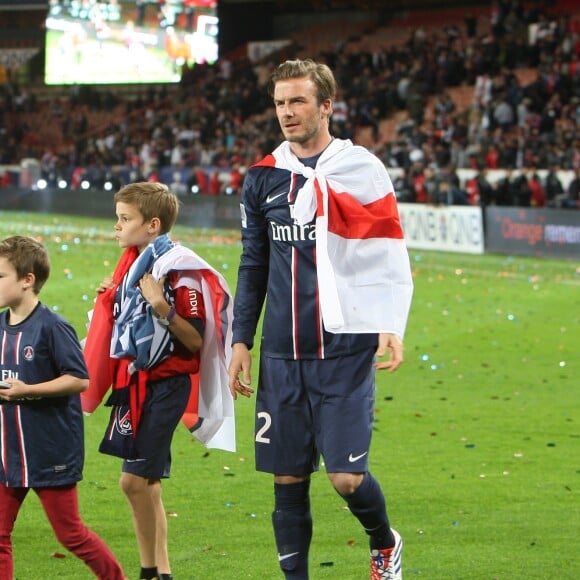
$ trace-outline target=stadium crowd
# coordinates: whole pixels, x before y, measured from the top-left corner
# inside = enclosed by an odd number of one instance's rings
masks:
[[[353,49],[348,40],[338,43],[334,50],[311,56],[324,60],[335,70],[340,89],[332,119],[332,134],[356,141],[361,128],[369,128],[372,138],[371,150],[392,170],[399,200],[423,203],[580,207],[580,150],[578,132],[580,105],[580,26],[577,14],[551,13],[537,3],[530,9],[517,0],[494,1],[486,23],[467,12],[464,22],[415,29],[403,44],[378,46],[371,51]],[[242,186],[245,169],[280,142],[279,128],[263,87],[270,71],[284,58],[292,57],[288,48],[255,64],[246,59],[222,59],[216,64],[185,68],[180,86],[153,86],[128,98],[86,86],[72,86],[69,98],[40,103],[32,92],[9,82],[4,85],[0,110],[0,164],[15,164],[26,158],[39,158],[43,177],[53,186],[62,178],[75,188],[86,178],[96,187],[118,187],[134,180],[161,180],[179,193],[236,194]],[[45,106],[47,122],[57,125],[63,143],[58,147],[40,140],[28,128],[25,115]],[[459,108],[449,91],[458,86],[473,86],[473,99],[467,108]],[[402,111],[393,139],[385,139],[380,131],[380,121]],[[114,122],[94,124],[95,113],[119,111]],[[523,84],[516,73],[523,68],[536,70],[535,78]],[[558,175],[563,170],[575,172],[573,178],[564,184]],[[457,170],[472,169],[474,177],[461,181]],[[489,172],[502,169],[502,179],[489,180]]]

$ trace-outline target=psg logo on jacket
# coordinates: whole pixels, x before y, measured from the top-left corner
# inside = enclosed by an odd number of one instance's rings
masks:
[[[116,409],[116,417],[115,426],[118,432],[122,435],[128,435],[132,434],[132,427],[130,417],[130,411],[128,407],[124,406],[121,406]]]
[[[32,346],[28,345],[24,347],[22,351],[24,359],[28,361],[29,361],[33,360],[34,356],[34,350]]]

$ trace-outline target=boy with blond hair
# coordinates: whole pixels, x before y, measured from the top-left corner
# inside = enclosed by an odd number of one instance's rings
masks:
[[[120,485],[130,505],[141,562],[140,579],[172,579],[167,546],[167,522],[161,494],[161,480],[170,476],[172,437],[181,419],[209,447],[214,436],[219,436],[226,415],[233,416],[233,403],[228,388],[226,359],[230,342],[227,338],[231,313],[230,293],[222,276],[191,250],[173,242],[169,235],[178,215],[179,201],[175,194],[161,183],[130,183],[115,194],[116,213],[115,236],[124,251],[113,275],[100,284],[85,346],[85,356],[89,370],[90,386],[83,399],[83,409],[89,412],[93,410],[111,384],[113,388],[107,404],[114,408],[100,451],[124,458]],[[200,398],[213,400],[213,413],[204,413]],[[216,445],[233,451],[232,436],[225,445]]]

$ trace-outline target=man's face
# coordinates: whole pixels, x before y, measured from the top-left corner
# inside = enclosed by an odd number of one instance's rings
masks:
[[[307,77],[278,81],[275,86],[274,93],[274,102],[279,123],[286,140],[303,145],[313,141],[319,133],[322,125],[327,123],[327,117],[330,112],[331,102],[329,101],[319,105],[316,93],[316,87],[313,81]]]

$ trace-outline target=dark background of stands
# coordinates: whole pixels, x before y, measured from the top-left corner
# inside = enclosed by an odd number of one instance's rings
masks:
[[[267,95],[257,77],[285,58],[310,56],[325,59],[335,70],[348,108],[347,123],[333,126],[334,134],[370,148],[392,171],[400,201],[424,203],[498,205],[549,205],[577,208],[580,164],[577,127],[580,87],[578,25],[580,10],[573,0],[499,0],[491,2],[416,0],[279,0],[263,1],[220,0],[220,61],[230,61],[233,72],[222,79],[220,66],[201,65],[184,72],[180,86],[60,87],[44,87],[44,22],[49,2],[0,0],[0,54],[15,49],[37,51],[10,79],[10,104],[5,105],[4,123],[5,171],[0,186],[33,186],[35,173],[19,178],[24,160],[37,160],[52,187],[64,172],[69,185],[77,189],[86,177],[98,189],[112,171],[120,184],[139,179],[155,179],[182,187],[190,179],[217,182],[202,194],[238,193],[246,167],[276,146],[280,136]],[[529,23],[548,13],[558,32],[555,39],[535,50],[523,51]],[[248,41],[274,41],[288,38],[291,44],[261,61],[249,61]],[[516,117],[503,126],[495,117],[505,100],[512,109],[527,100],[528,120],[523,128]],[[194,128],[201,137],[188,137],[188,149],[176,164],[168,152],[181,145],[172,129],[177,126],[192,133]],[[153,163],[142,162],[139,147],[150,142],[153,130],[160,132]],[[496,181],[509,169],[516,170],[504,201],[494,189]],[[571,14],[575,21],[571,54],[558,51]],[[487,103],[477,96],[476,79],[487,76],[489,84],[497,82]],[[572,192],[547,192],[547,171],[565,181],[557,186],[565,189],[573,182]],[[453,39],[458,37],[477,57],[463,58]],[[400,79],[408,79],[405,99],[398,95]],[[469,33],[468,17],[479,22],[477,33]],[[104,152],[103,141],[110,137],[115,145]],[[490,128],[482,130],[480,120],[490,119]],[[504,12],[499,23],[493,24],[492,15]],[[532,200],[532,186],[540,197]],[[200,165],[205,176],[196,177]],[[148,112],[154,119],[146,126]]]

